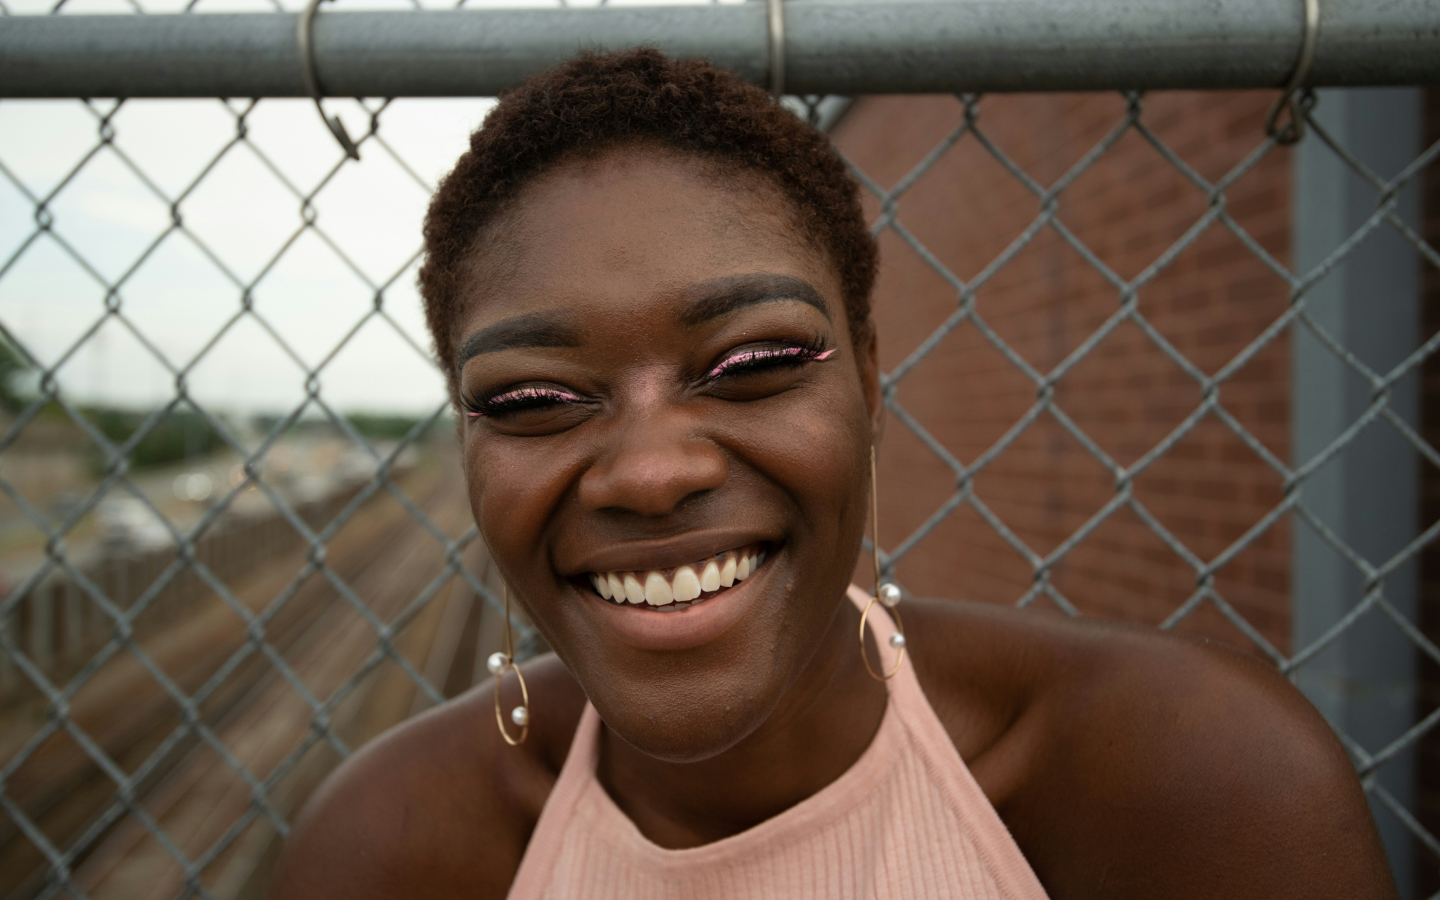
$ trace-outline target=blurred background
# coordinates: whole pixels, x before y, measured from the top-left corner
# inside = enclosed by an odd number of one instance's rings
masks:
[[[424,205],[494,101],[484,98],[327,99],[360,144],[360,160],[347,159],[307,99],[184,100],[0,99],[0,663],[0,897],[261,897],[287,823],[326,772],[376,733],[484,679],[483,658],[499,646],[498,588],[462,493],[451,416],[424,329],[415,282]],[[786,105],[828,132],[856,171],[883,253],[875,304],[889,411],[880,450],[880,541],[887,569],[908,593],[1016,605],[1041,613],[1103,616],[1220,639],[1289,674],[1340,732],[1365,781],[1404,897],[1440,892],[1440,759],[1431,727],[1440,717],[1440,584],[1432,542],[1440,523],[1440,384],[1431,345],[1440,327],[1439,90],[1402,87],[1316,91],[1307,139],[1282,147],[1264,132],[1275,90],[787,97]],[[71,0],[60,14],[191,12],[185,3]],[[200,1],[193,12],[297,12],[304,5]],[[2,0],[8,15],[49,14],[53,2]],[[343,10],[391,7],[341,0]],[[544,645],[526,629],[526,653]]]

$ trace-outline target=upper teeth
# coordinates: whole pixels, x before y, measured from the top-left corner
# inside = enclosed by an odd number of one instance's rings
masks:
[[[744,580],[765,560],[765,551],[758,546],[725,552],[698,563],[677,567],[667,577],[666,570],[591,572],[589,578],[596,591],[604,598],[638,605],[643,603],[656,607],[696,600],[703,593],[716,591]]]

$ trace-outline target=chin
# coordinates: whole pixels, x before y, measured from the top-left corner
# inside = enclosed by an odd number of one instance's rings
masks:
[[[604,658],[586,660],[580,668],[571,668],[609,730],[646,755],[676,763],[701,761],[723,753],[746,739],[764,724],[803,665],[802,642],[793,639],[808,630],[796,623],[778,629],[754,620],[721,642],[683,652],[634,655],[618,647],[607,648],[615,664]],[[788,633],[790,642],[776,638]]]
[[[830,624],[849,578],[841,576],[801,592],[790,552],[769,554],[751,577],[688,611],[662,612],[619,606],[588,590],[585,583],[560,588],[567,616],[554,622],[566,633],[552,643],[608,727],[631,746],[652,758],[678,763],[697,762],[717,756],[743,742],[763,726],[810,661]]]
[[[592,701],[609,729],[639,751],[654,758],[674,763],[694,763],[713,758],[739,744],[759,728],[776,706],[782,691],[777,689],[766,695],[745,695],[707,674],[704,678],[680,678],[675,686],[648,692],[643,699],[632,697],[592,696]]]

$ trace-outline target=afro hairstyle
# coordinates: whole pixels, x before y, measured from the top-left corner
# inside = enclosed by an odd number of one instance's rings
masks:
[[[805,240],[828,256],[838,272],[855,348],[863,349],[871,339],[870,296],[877,268],[877,246],[863,219],[858,184],[828,137],[731,72],[701,59],[676,60],[644,47],[605,54],[585,53],[528,79],[522,86],[502,95],[470,139],[470,146],[436,190],[424,219],[424,260],[419,272],[420,292],[437,356],[454,399],[457,389],[455,324],[465,280],[485,251],[483,235],[524,188],[568,158],[596,158],[618,148],[642,144],[703,158],[727,171],[758,174],[779,188],[791,203],[794,221]]]

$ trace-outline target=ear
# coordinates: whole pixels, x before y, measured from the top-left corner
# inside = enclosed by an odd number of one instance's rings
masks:
[[[883,430],[883,416],[884,410],[880,385],[880,372],[878,364],[878,342],[876,329],[873,320],[867,322],[866,335],[861,345],[855,349],[872,430],[872,443],[878,444]]]

